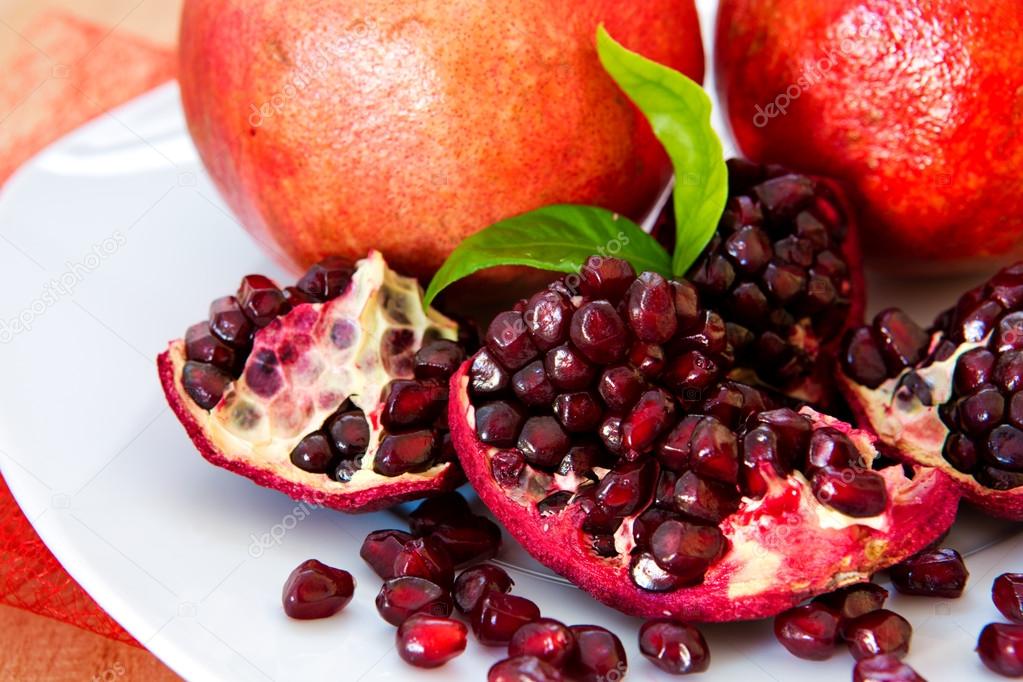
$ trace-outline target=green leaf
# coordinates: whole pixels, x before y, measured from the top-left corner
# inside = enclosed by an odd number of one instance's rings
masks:
[[[696,260],[715,232],[727,199],[727,170],[721,143],[710,123],[711,101],[702,87],[681,73],[645,58],[616,42],[601,24],[597,34],[598,54],[605,69],[649,120],[655,134],[667,151],[675,170],[674,206],[677,228],[676,250],[673,259],[673,273],[682,277]]]
[[[671,267],[670,258],[663,247],[631,220],[601,208],[575,205],[552,205],[496,223],[467,238],[455,249],[432,279],[424,298],[424,304],[429,305],[438,294],[449,285],[480,270],[503,265],[521,265],[564,273],[578,272],[593,254],[622,258],[630,262],[638,272],[653,271],[670,277]]]

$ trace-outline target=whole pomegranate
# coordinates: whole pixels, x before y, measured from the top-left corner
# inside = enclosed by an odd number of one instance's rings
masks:
[[[276,244],[290,265],[304,267],[329,254],[356,259],[372,248],[381,251],[397,270],[420,277],[429,276],[464,237],[498,220],[551,203],[593,203],[632,216],[645,212],[672,172],[669,162],[647,123],[600,66],[594,47],[595,29],[601,22],[628,46],[642,46],[645,55],[702,80],[703,53],[693,0],[650,0],[639,4],[608,0],[483,0],[476,2],[354,0],[282,3],[265,0],[186,0],[180,40],[180,81],[185,114],[199,153],[230,206],[261,241]]]
[[[740,149],[753,160],[782,163],[843,180],[863,212],[864,242],[881,261],[889,260],[902,271],[912,267],[943,271],[976,267],[978,261],[1011,257],[1023,253],[1023,199],[1018,179],[1023,166],[1023,147],[1016,138],[1023,119],[1023,41],[1023,3],[985,0],[722,0],[718,19],[716,63],[720,93]]]

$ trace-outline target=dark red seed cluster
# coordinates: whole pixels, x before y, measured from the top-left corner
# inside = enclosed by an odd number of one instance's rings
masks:
[[[793,385],[812,371],[818,347],[838,338],[846,324],[852,292],[850,273],[842,251],[849,223],[829,186],[778,167],[762,166],[735,159],[729,161],[729,198],[716,234],[686,277],[698,287],[705,305],[715,310],[724,318],[737,363],[754,371],[768,383],[783,387]],[[673,202],[669,201],[654,230],[657,237],[673,246],[675,231]],[[809,335],[816,341],[809,346],[799,341]],[[791,333],[798,327],[804,328],[801,334]]]
[[[183,388],[196,404],[206,410],[212,409],[220,400],[228,385],[239,377],[250,353],[254,333],[299,304],[328,301],[340,295],[347,289],[354,271],[352,264],[344,259],[330,257],[315,265],[294,286],[281,290],[267,277],[260,275],[248,275],[243,278],[235,295],[222,297],[212,302],[208,320],[194,325],[187,330],[185,338],[186,361],[182,379]]]
[[[893,309],[880,314],[872,326],[853,331],[846,340],[842,357],[844,372],[860,383],[873,389],[891,377],[901,376],[896,397],[917,399],[926,406],[933,405],[932,388],[914,371],[903,373],[904,368],[924,366],[956,356],[950,399],[938,407],[939,414],[950,432],[944,444],[943,455],[958,471],[973,475],[983,486],[1002,491],[1023,485],[1023,263],[1002,270],[988,282],[964,294],[955,306],[940,315],[928,334],[904,313]],[[932,348],[931,334],[938,334]]]

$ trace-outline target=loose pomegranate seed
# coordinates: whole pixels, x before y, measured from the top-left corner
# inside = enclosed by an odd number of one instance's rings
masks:
[[[543,365],[542,361],[533,361],[512,376],[512,389],[521,402],[530,407],[542,407],[549,406],[556,394],[556,390],[549,380]]]
[[[544,367],[551,382],[560,390],[569,391],[585,390],[592,384],[596,375],[596,368],[585,360],[580,353],[570,346],[562,345],[548,351],[544,359]]]
[[[414,374],[417,379],[443,381],[449,378],[458,368],[465,359],[465,353],[461,346],[452,341],[444,339],[438,339],[423,346],[415,355]]]
[[[634,513],[649,500],[656,483],[657,469],[656,465],[651,459],[638,462],[621,462],[598,483],[594,493],[594,497],[597,507],[610,518],[622,518]]]
[[[222,370],[212,365],[191,361],[184,363],[182,374],[182,386],[191,399],[200,407],[205,410],[211,410],[219,403],[229,385],[233,382],[233,378]]]
[[[415,613],[425,613],[435,616],[447,617],[451,614],[453,607],[451,596],[441,587],[427,580],[416,577],[400,577],[385,581],[375,601],[378,611],[383,619],[392,625],[398,626]]]
[[[857,662],[853,674],[853,682],[927,682],[914,669],[894,656],[882,655],[863,659]]]
[[[627,658],[625,650],[619,638],[607,629],[594,625],[575,625],[570,628],[576,639],[578,654],[573,661],[568,671],[572,677],[580,682],[605,682],[611,679],[624,679],[627,672]]]
[[[475,410],[475,420],[476,432],[480,440],[486,444],[501,448],[506,448],[515,446],[525,418],[524,412],[518,405],[503,401],[486,403]]]
[[[852,620],[867,613],[881,609],[889,595],[888,591],[879,585],[872,583],[860,583],[841,588],[833,592],[817,597],[814,601],[822,603],[832,608],[840,617],[844,621]]]
[[[471,510],[464,497],[457,492],[451,491],[426,499],[414,510],[409,515],[410,530],[417,535],[427,535],[443,525],[447,525],[461,521],[471,516]]]
[[[720,529],[715,526],[702,526],[682,521],[669,520],[661,524],[653,534],[650,541],[651,552],[658,564],[665,570],[687,583],[699,583],[711,564],[721,555],[725,548],[725,539]]]
[[[915,365],[922,360],[929,341],[929,335],[922,329],[904,312],[894,307],[880,312],[875,316],[873,324],[877,341],[878,340],[881,352],[890,371],[896,373],[907,367]]]
[[[690,448],[689,464],[697,474],[731,485],[736,485],[738,477],[738,443],[734,433],[713,417],[707,417],[698,424],[693,432]]]
[[[518,370],[537,357],[538,351],[529,334],[521,313],[510,311],[506,311],[499,314],[493,319],[488,328],[485,341],[490,353],[506,368],[510,370]]]
[[[235,350],[223,342],[210,331],[208,323],[202,322],[190,327],[187,331],[185,337],[186,356],[188,360],[212,365],[225,372],[230,373],[234,371],[238,362],[238,357]]]
[[[597,428],[603,417],[603,410],[598,400],[591,392],[574,392],[560,395],[555,398],[553,405],[555,415],[565,430],[574,433],[580,433],[591,432]]]
[[[888,371],[879,347],[869,327],[863,327],[850,332],[843,344],[843,353],[841,359],[843,371],[857,382],[870,388],[876,388],[888,378]]]
[[[502,569],[489,563],[464,570],[456,580],[452,591],[456,608],[462,613],[469,615],[474,619],[484,598],[491,592],[508,593],[514,583],[510,576]]]
[[[391,477],[414,471],[421,471],[429,468],[436,452],[437,444],[436,433],[430,430],[420,430],[407,433],[386,435],[382,440],[374,458],[373,467],[375,472],[381,475]]]
[[[350,411],[336,413],[325,423],[325,429],[331,440],[331,444],[343,458],[350,459],[365,453],[369,443],[370,431],[368,422],[363,411]]]
[[[665,390],[653,389],[643,394],[622,422],[622,446],[633,453],[645,454],[652,450],[657,440],[671,424],[675,409],[675,401]]]
[[[584,296],[593,299],[604,299],[616,303],[622,299],[630,285],[636,277],[636,273],[632,265],[622,259],[596,256],[591,256],[580,272],[579,289]]]
[[[814,495],[823,503],[839,512],[851,517],[860,518],[875,516],[882,513],[887,508],[888,498],[884,477],[871,470],[840,470],[829,467],[822,469],[813,475],[811,482]]]
[[[541,351],[546,351],[562,343],[567,339],[569,324],[573,309],[567,298],[561,293],[551,290],[545,290],[534,294],[529,300],[523,313],[523,318],[535,344]]]
[[[574,345],[591,362],[606,365],[622,359],[627,352],[631,341],[625,324],[612,305],[605,300],[587,303],[573,313],[570,328],[570,337]]]
[[[479,642],[487,646],[503,646],[508,644],[517,630],[524,625],[540,619],[540,610],[531,600],[497,591],[491,591],[483,597],[479,607],[479,614],[475,621],[474,630]]]
[[[1023,677],[1023,625],[992,623],[985,626],[979,637],[976,650],[982,661],[990,670],[1007,677]]]
[[[290,455],[290,459],[293,465],[307,472],[317,474],[326,474],[337,467],[337,458],[327,437],[321,433],[315,432],[306,436],[295,446]]]
[[[712,480],[702,479],[694,471],[689,471],[678,478],[673,491],[673,501],[676,509],[687,516],[717,524],[726,517],[737,511],[740,503],[740,497],[735,487]]]
[[[488,672],[487,682],[564,682],[565,678],[559,670],[542,660],[532,656],[521,656],[502,660],[492,666]]]
[[[467,563],[487,559],[496,555],[501,543],[501,531],[493,522],[481,517],[470,517],[473,521],[467,525],[463,519],[458,525],[443,525],[432,531],[431,538],[443,548],[457,567]]]
[[[927,551],[917,555],[891,568],[889,572],[896,589],[903,594],[952,598],[960,597],[965,587],[969,573],[960,554],[954,550],[945,548]]]
[[[482,349],[474,356],[470,369],[470,390],[474,396],[489,396],[499,394],[507,388],[510,382],[510,375],[487,349]]]
[[[827,660],[835,650],[839,635],[840,615],[824,603],[814,602],[789,610],[777,616],[774,622],[774,632],[777,639],[789,652],[798,657],[810,660]]]
[[[379,530],[369,534],[364,541],[360,550],[360,556],[374,571],[379,576],[385,580],[395,577],[394,567],[396,558],[406,544],[414,538],[407,532],[396,530]]]
[[[278,316],[287,312],[289,308],[283,294],[269,278],[261,275],[248,275],[243,278],[237,293],[237,299],[242,310],[251,321],[259,328],[265,327]]]
[[[1003,424],[994,428],[987,437],[986,446],[982,453],[989,464],[1004,469],[1012,471],[1023,471],[1023,431],[1013,426]]]
[[[638,372],[633,368],[625,366],[615,366],[604,371],[600,378],[598,385],[598,391],[608,408],[617,412],[625,412],[633,407],[646,388],[646,382]]]
[[[860,616],[845,624],[842,633],[854,658],[858,660],[877,655],[887,654],[901,659],[908,653],[912,630],[908,621],[901,616],[887,609],[880,609]]]
[[[641,341],[658,344],[666,342],[671,339],[677,330],[678,322],[676,315],[674,300],[674,292],[666,279],[657,273],[643,272],[628,288],[626,310],[632,330]]]
[[[669,620],[654,620],[645,622],[639,632],[639,645],[641,653],[645,656],[657,667],[669,674],[679,675],[703,672],[710,667],[710,652],[702,633],[692,625]]]
[[[354,271],[350,262],[338,257],[328,257],[312,266],[298,282],[296,288],[316,300],[321,301],[327,301],[337,297],[347,289]]]
[[[395,555],[392,573],[392,577],[412,576],[426,579],[446,588],[451,587],[454,576],[454,569],[452,560],[443,547],[431,537],[408,540]]]
[[[384,390],[386,395],[381,421],[385,428],[394,430],[425,426],[433,423],[446,407],[448,396],[447,386],[439,383],[408,380],[394,380]]]
[[[994,604],[1005,617],[1017,623],[1023,623],[1023,574],[1009,573],[1003,573],[995,579],[992,586],[992,599]]]
[[[569,437],[555,418],[550,416],[537,416],[527,419],[521,430],[517,443],[517,448],[523,455],[527,463],[535,467],[550,469],[556,467],[567,453],[571,444]]]
[[[422,668],[437,668],[464,652],[467,644],[467,628],[462,622],[451,619],[420,613],[411,616],[399,626],[396,635],[396,644],[398,652],[402,659],[411,665]]]
[[[291,618],[300,619],[317,619],[331,616],[342,610],[351,600],[354,594],[355,586],[354,578],[346,571],[334,568],[313,559],[301,563],[290,575],[283,588],[282,600],[285,613]]]
[[[807,473],[812,473],[820,469],[831,467],[837,469],[844,469],[850,467],[857,467],[862,468],[864,465],[856,448],[850,438],[839,430],[829,427],[824,427],[813,432],[810,442],[805,469]]]
[[[508,647],[509,657],[530,656],[538,658],[561,670],[570,662],[576,651],[575,638],[571,630],[559,621],[547,618],[542,618],[531,623],[525,624],[514,633]]]
[[[252,321],[245,315],[234,295],[214,300],[211,304],[209,314],[209,326],[212,333],[225,343],[237,349],[245,349],[250,345],[254,328]]]

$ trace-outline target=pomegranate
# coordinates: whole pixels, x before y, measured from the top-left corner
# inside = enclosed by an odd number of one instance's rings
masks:
[[[935,549],[926,551],[890,568],[889,574],[897,590],[903,594],[952,598],[957,598],[962,595],[969,573],[960,554],[953,549]]]
[[[1005,617],[1017,623],[1023,623],[1023,574],[1006,573],[997,577],[992,586],[992,599],[995,605]]]
[[[913,668],[895,656],[889,655],[880,655],[859,660],[854,668],[853,677],[853,682],[927,682]]]
[[[979,637],[976,650],[983,663],[991,670],[1001,675],[1009,677],[1023,677],[1023,625],[992,623],[985,626]]]
[[[594,257],[579,277],[569,276],[494,319],[487,332],[487,345],[451,377],[449,424],[463,469],[483,501],[533,556],[610,605],[635,615],[696,621],[748,619],[773,615],[815,595],[869,579],[870,575],[927,547],[951,525],[958,497],[954,484],[938,470],[897,466],[874,469],[876,454],[870,435],[807,407],[797,411],[785,406],[787,400],[728,378],[723,371],[736,357],[722,316],[700,305],[701,296],[694,285],[649,274],[637,277],[620,260]],[[529,401],[506,378],[536,363],[554,391]],[[583,392],[600,408],[599,418],[586,417],[587,430],[559,408],[558,395]]]
[[[645,622],[639,633],[639,650],[657,667],[670,674],[679,675],[705,672],[710,666],[710,652],[702,633],[692,625],[664,619]]]
[[[328,566],[317,560],[310,559],[300,564],[289,576],[283,589],[282,600],[285,613],[291,618],[304,620],[325,618],[338,613],[348,605],[354,596],[355,580],[349,572]]]
[[[412,666],[423,668],[435,668],[443,665],[463,652],[467,645],[467,627],[462,623],[453,619],[421,613],[410,616],[398,628],[396,634],[396,645],[400,657]]]
[[[716,233],[686,277],[698,288],[703,304],[718,313],[724,321],[737,368],[732,374],[750,383],[755,379],[796,398],[827,406],[833,398],[834,384],[831,363],[847,327],[861,322],[865,303],[865,292],[854,215],[838,185],[826,179],[794,174],[781,167],[756,165],[740,159],[729,160],[729,198]],[[670,251],[674,248],[675,228],[674,206],[670,200],[659,216],[653,232]]]
[[[197,324],[158,357],[159,372],[167,400],[201,454],[210,462],[304,501],[347,511],[372,511],[455,486],[463,480],[451,450],[444,417],[447,398],[446,379],[462,358],[455,323],[432,310],[423,311],[419,284],[390,270],[377,252],[353,265],[334,257],[312,267],[295,286],[282,289],[266,277],[251,275],[243,279],[237,295],[214,300],[208,322]]]
[[[885,453],[910,462],[941,469],[961,486],[964,497],[992,515],[1017,520],[1023,519],[1023,263],[1003,269],[988,281],[963,295],[955,305],[940,315],[926,332],[904,313],[893,309],[881,312],[869,326],[850,332],[843,346],[839,382],[862,427],[875,432]]]

